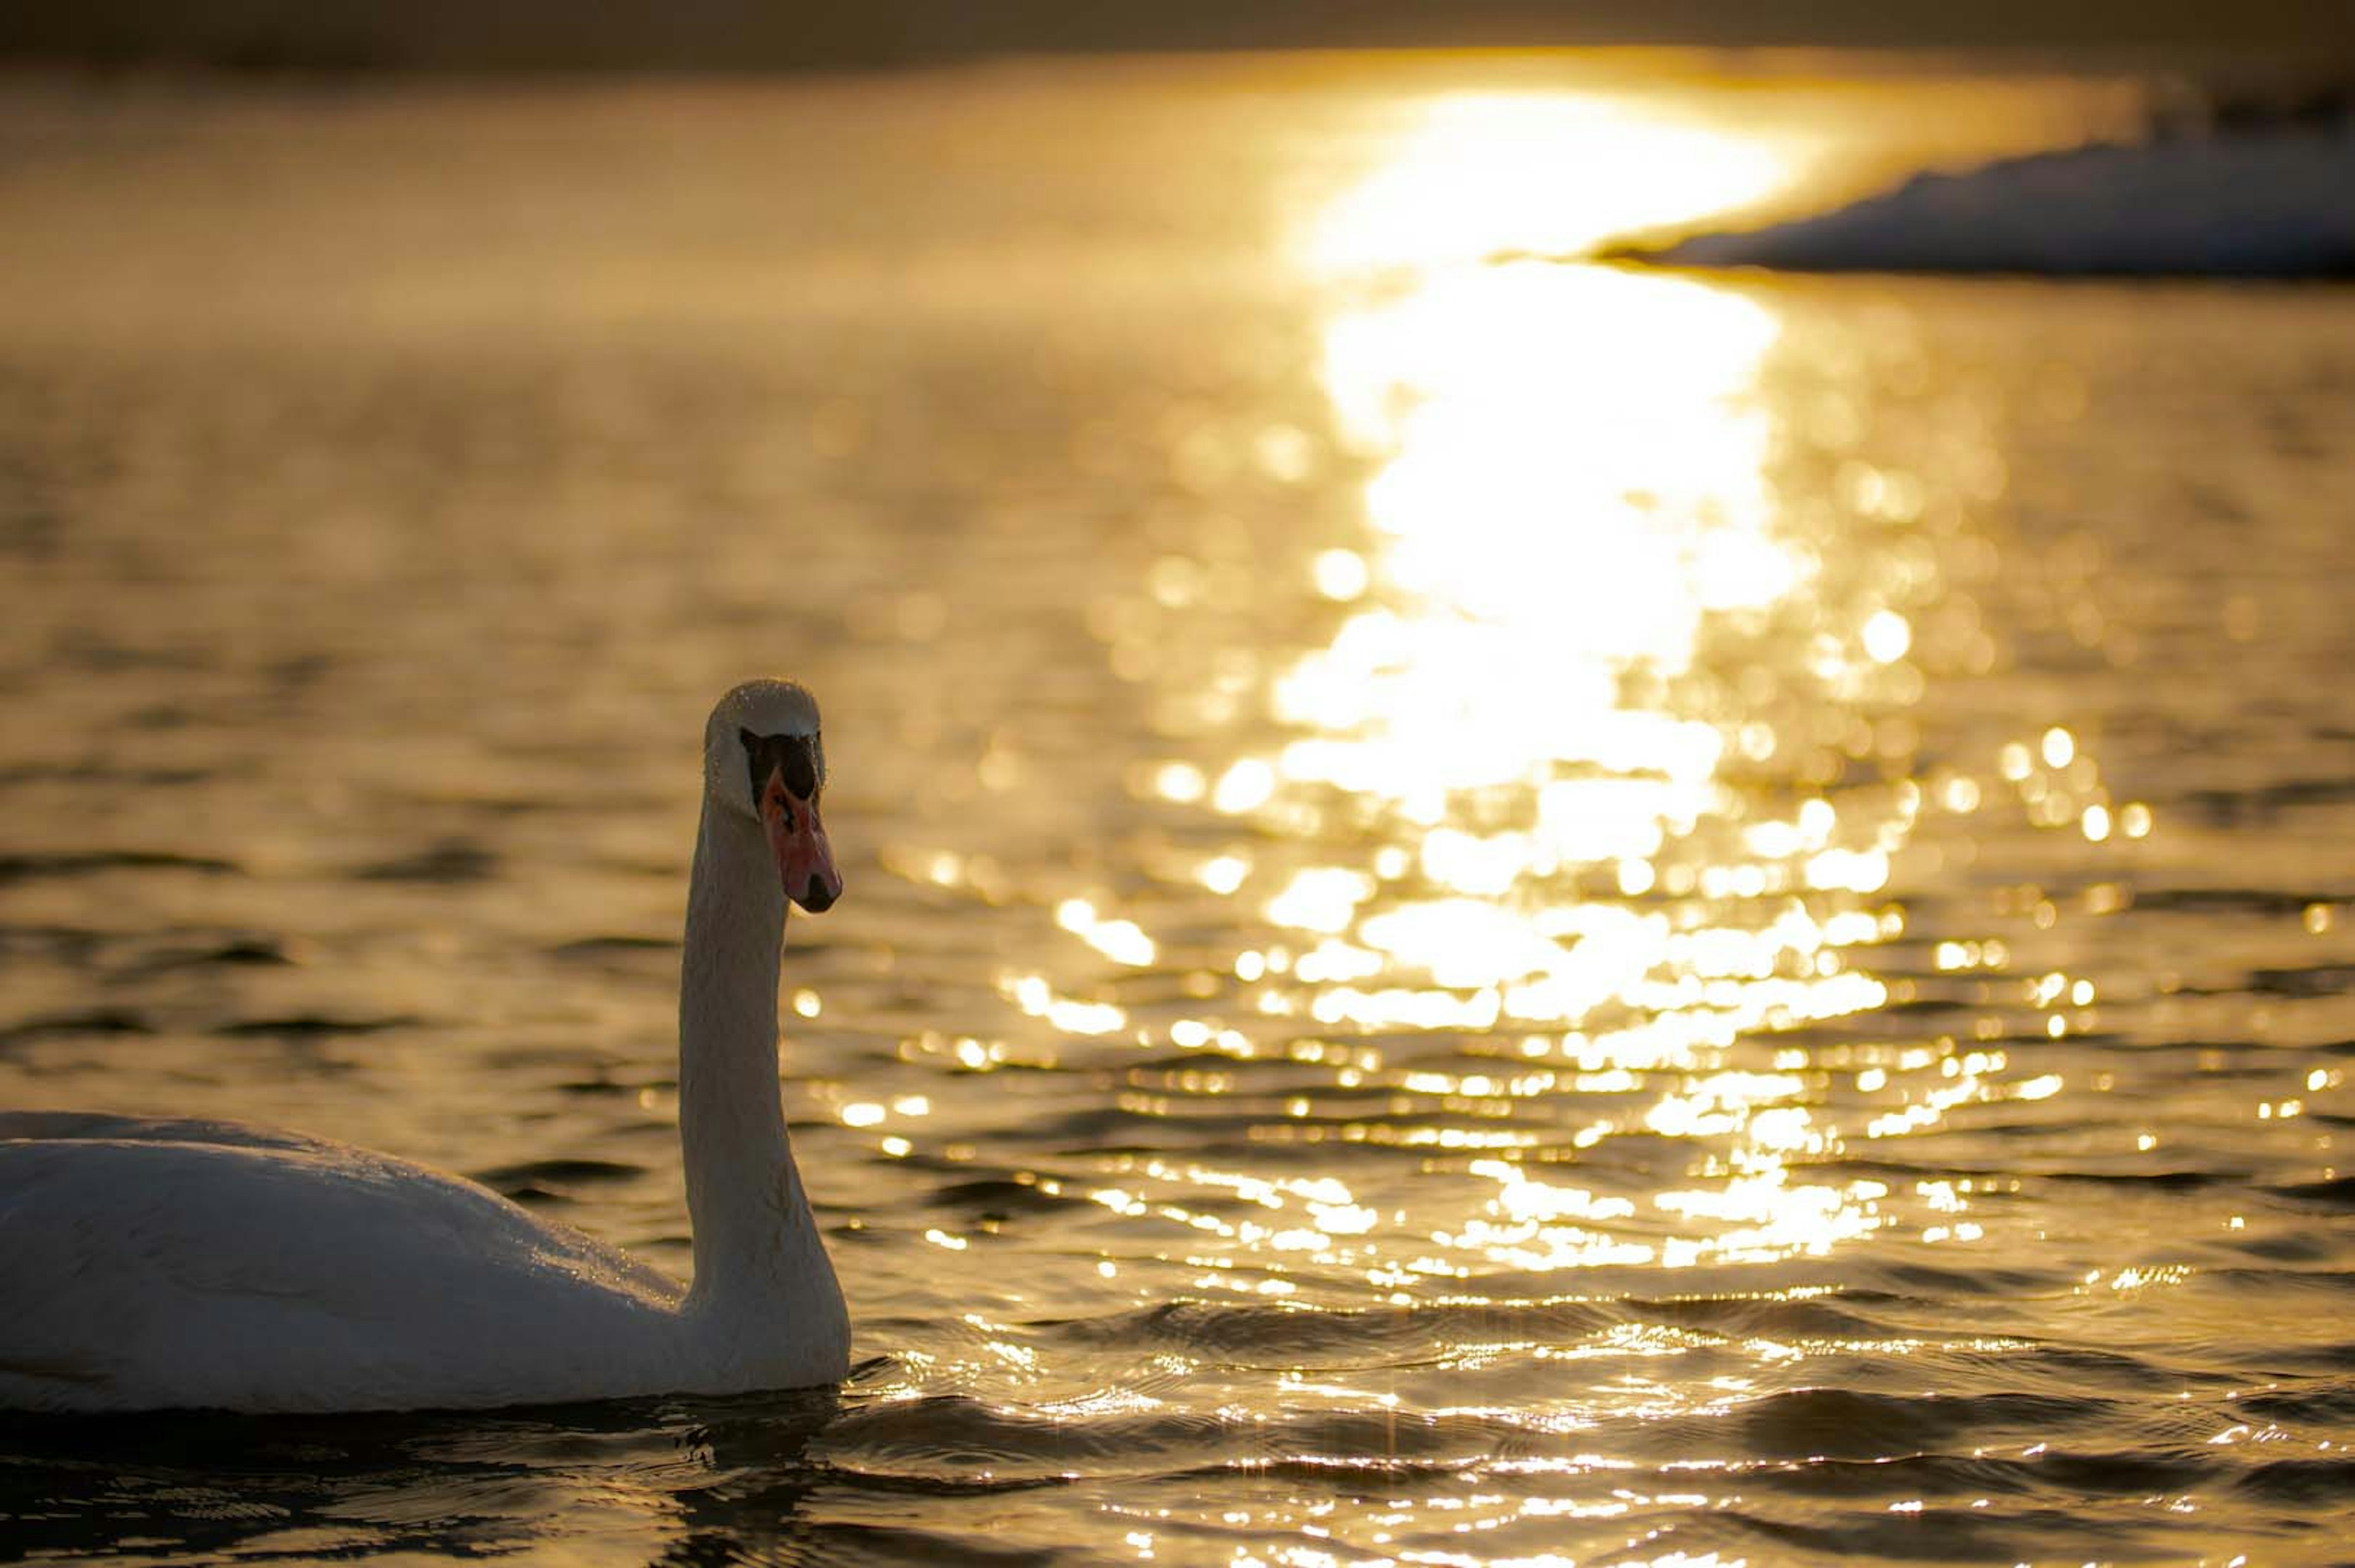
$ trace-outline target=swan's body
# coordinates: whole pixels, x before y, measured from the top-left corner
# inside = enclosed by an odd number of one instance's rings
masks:
[[[77,1116],[0,1117],[0,1245],[6,1248],[0,1294],[0,1403],[75,1410],[197,1406],[267,1410],[503,1404],[725,1383],[728,1368],[696,1365],[678,1285],[586,1237],[557,1230],[477,1185],[357,1148],[226,1125]]]
[[[681,999],[680,1112],[696,1261],[693,1289],[582,1234],[546,1221],[475,1183],[346,1145],[232,1124],[43,1114],[0,1115],[0,1406],[78,1412],[210,1406],[262,1411],[479,1407],[683,1392],[716,1393],[836,1381],[847,1371],[847,1315],[791,1153],[778,1095],[775,996],[787,897],[824,909],[840,890],[815,806],[824,779],[815,707],[797,686],[756,681],[729,694],[708,726],[703,814],[689,897]]]

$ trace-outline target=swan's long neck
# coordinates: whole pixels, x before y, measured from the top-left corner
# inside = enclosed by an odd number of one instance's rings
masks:
[[[793,1157],[780,1099],[776,1000],[786,908],[776,866],[760,827],[706,796],[688,897],[680,1006],[680,1123],[695,1261],[690,1306],[730,1311],[786,1312],[820,1279],[830,1288],[834,1278]]]

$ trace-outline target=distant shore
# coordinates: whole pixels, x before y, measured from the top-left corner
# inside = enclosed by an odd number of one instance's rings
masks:
[[[1959,170],[1925,170],[1899,185],[1833,208],[1765,225],[1689,233],[1663,243],[1631,242],[1606,249],[1607,258],[1679,267],[2077,277],[2345,281],[2355,278],[2355,81],[2306,74],[2203,91],[2191,83],[2162,84],[2140,140],[2052,149]]]

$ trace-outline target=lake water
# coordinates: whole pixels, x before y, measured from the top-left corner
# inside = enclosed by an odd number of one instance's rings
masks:
[[[689,1262],[676,1137],[674,992],[703,713],[741,675],[793,671],[826,702],[843,902],[788,933],[787,1109],[857,1325],[859,1373],[837,1392],[453,1416],[0,1424],[0,1556],[188,1563],[528,1553],[551,1562],[1365,1564],[2355,1561],[2355,302],[2344,289],[1718,276],[1606,268],[1570,259],[1619,232],[1828,198],[1902,168],[2061,143],[2130,123],[2131,84],[1844,63],[1632,58],[1031,64],[768,84],[333,87],[16,80],[0,109],[0,1103],[283,1122],[459,1170],[683,1274]]]

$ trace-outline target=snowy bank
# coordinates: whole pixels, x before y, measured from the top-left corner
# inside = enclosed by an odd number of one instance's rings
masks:
[[[2270,278],[2355,278],[2355,123],[2077,149],[2004,160],[1963,173],[1925,173],[1890,191],[1832,211],[1744,232],[1714,232],[1634,254],[1643,261],[1672,265],[1813,271]]]

